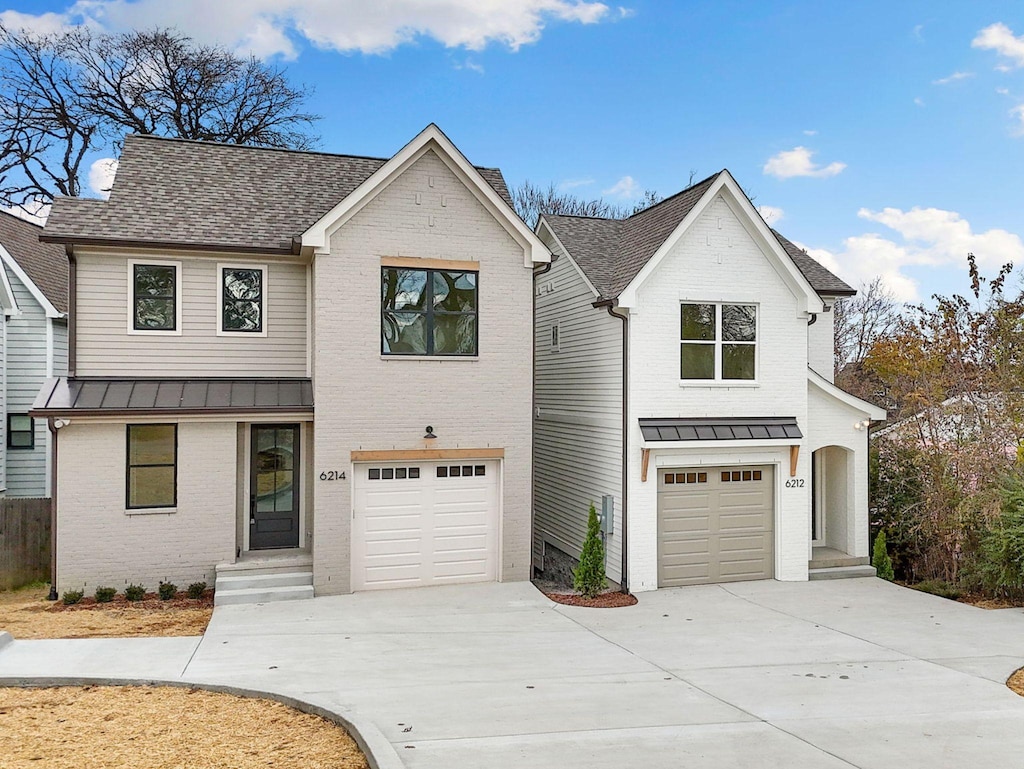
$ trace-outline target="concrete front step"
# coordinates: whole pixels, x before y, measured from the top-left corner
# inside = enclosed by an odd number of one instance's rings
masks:
[[[811,568],[809,571],[809,580],[822,580],[851,578],[872,577],[876,577],[876,571],[874,567],[869,565],[854,565],[852,566],[844,566],[821,568]]]
[[[314,589],[311,583],[307,585],[298,585],[271,587],[259,587],[242,589],[216,590],[214,600],[215,605],[232,605],[308,599],[314,597]]]
[[[304,586],[313,584],[313,574],[309,571],[285,572],[281,573],[275,572],[250,571],[242,573],[233,572],[228,575],[218,574],[216,581],[216,589],[218,593],[233,590],[241,590],[258,588]]]

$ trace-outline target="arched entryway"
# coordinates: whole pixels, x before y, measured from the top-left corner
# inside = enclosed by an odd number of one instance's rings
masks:
[[[828,560],[828,566],[857,565],[863,563],[863,558],[851,558],[857,549],[855,543],[856,530],[854,517],[856,509],[855,478],[855,453],[851,450],[840,446],[833,445],[820,448],[812,453],[811,531],[812,551],[812,568]]]

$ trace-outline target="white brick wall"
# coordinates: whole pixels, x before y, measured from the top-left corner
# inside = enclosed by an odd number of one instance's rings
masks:
[[[645,417],[700,417],[781,416],[796,417],[804,432],[808,423],[807,398],[807,318],[799,316],[797,300],[723,198],[717,197],[643,285],[630,320],[630,446],[637,447],[629,454],[629,554],[632,591],[642,591],[657,588],[657,497],[656,466],[679,466],[762,463],[776,463],[777,491],[775,577],[784,580],[806,580],[809,554],[810,472],[809,453],[801,450],[796,478],[805,479],[804,488],[785,488],[782,482],[789,477],[789,445],[740,450],[720,445],[699,449],[652,452],[648,481],[641,482],[641,437],[637,419]],[[680,301],[756,303],[758,307],[758,380],[756,386],[680,386]]]
[[[529,577],[531,517],[532,325],[532,272],[523,266],[524,251],[434,153],[429,151],[332,236],[329,253],[315,259],[315,479],[324,469],[351,470],[351,450],[425,449],[424,428],[430,424],[438,436],[430,448],[504,448],[503,479],[502,580],[517,580]],[[475,360],[382,358],[380,351],[380,258],[397,256],[479,261],[479,358]],[[350,591],[351,476],[345,482],[314,481],[316,518],[313,544],[315,584],[318,595]]]
[[[216,564],[234,560],[237,459],[236,423],[181,422],[178,431],[178,506],[173,514],[125,514],[126,459],[126,425],[75,422],[59,430],[58,529],[58,590],[84,589],[88,596],[99,586],[111,586],[121,591],[128,583],[141,583],[154,592],[160,581],[171,581],[182,589],[195,580],[214,584]]]
[[[817,373],[830,382],[834,382],[834,313],[830,311],[817,314],[817,319],[813,325],[808,327],[808,365]]]

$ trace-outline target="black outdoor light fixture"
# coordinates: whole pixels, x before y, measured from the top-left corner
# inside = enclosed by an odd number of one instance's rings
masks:
[[[428,425],[425,429],[427,433],[424,435],[424,439],[436,439],[437,437],[433,431],[433,427]]]

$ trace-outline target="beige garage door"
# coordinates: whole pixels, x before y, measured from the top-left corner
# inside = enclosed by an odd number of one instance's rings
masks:
[[[352,557],[353,590],[365,590],[489,581],[497,580],[499,514],[498,481],[500,466],[496,461],[454,460],[449,462],[419,462],[360,464],[355,469]]]
[[[738,466],[734,467],[658,469],[658,497],[659,587],[664,587],[772,578],[773,574],[773,474],[771,466]]]

